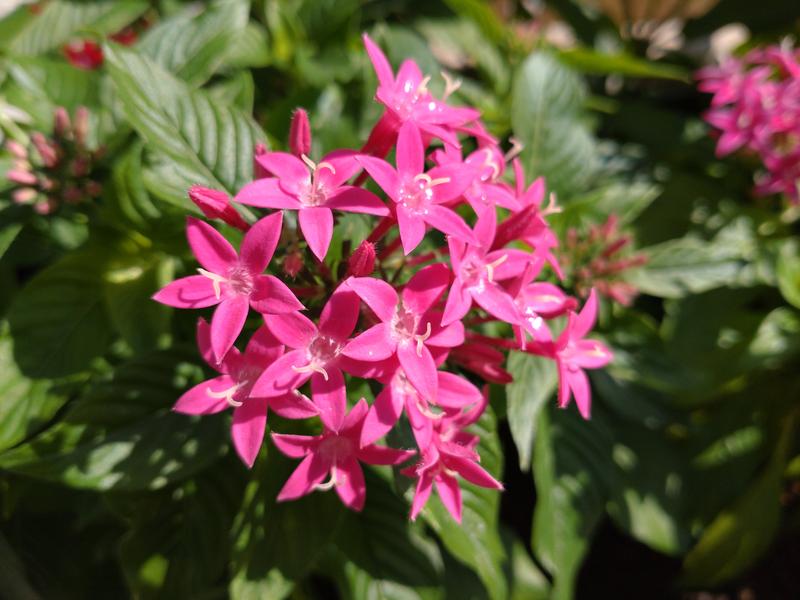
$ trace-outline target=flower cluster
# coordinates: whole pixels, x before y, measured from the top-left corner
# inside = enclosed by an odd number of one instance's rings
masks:
[[[755,190],[758,195],[785,194],[793,204],[800,204],[800,190],[797,185],[800,180],[800,52],[790,44],[755,49],[740,58],[729,57],[722,65],[701,69],[697,75],[701,91],[713,94],[710,108],[705,117],[708,123],[720,131],[717,146],[717,155],[723,156],[743,148],[758,156],[766,170],[759,176]]]
[[[180,398],[174,409],[187,414],[211,414],[233,407],[232,439],[243,462],[252,466],[262,445],[269,409],[288,419],[320,418],[320,436],[272,434],[273,443],[285,455],[302,460],[281,491],[278,500],[293,499],[314,491],[334,488],[346,506],[359,511],[364,504],[366,492],[361,464],[396,465],[418,458],[401,472],[417,481],[411,516],[415,518],[435,488],[455,520],[462,517],[460,478],[482,487],[501,489],[502,485],[479,465],[478,437],[465,430],[484,413],[489,396],[472,381],[507,382],[503,350],[510,349],[544,355],[557,363],[561,380],[558,401],[563,408],[573,395],[583,417],[590,417],[590,389],[584,369],[603,367],[612,355],[602,343],[586,338],[596,318],[597,302],[594,292],[578,314],[577,303],[554,284],[537,280],[547,265],[561,273],[552,249],[558,244],[546,221],[554,205],[542,206],[544,183],[541,179],[526,187],[520,162],[513,160],[514,186],[503,180],[510,159],[482,126],[474,109],[451,106],[428,91],[428,81],[413,61],[404,61],[396,76],[380,49],[365,35],[364,40],[379,81],[376,98],[386,109],[361,151],[335,150],[316,162],[309,157],[311,134],[306,112],[297,110],[290,130],[290,152],[256,151],[257,179],[242,188],[232,202],[271,211],[250,226],[224,192],[194,186],[189,195],[206,217],[245,231],[239,252],[209,223],[189,217],[187,238],[200,266],[198,273],[173,282],[153,296],[158,302],[181,308],[215,307],[210,323],[200,319],[197,337],[202,356],[219,375],[192,388]],[[371,235],[353,250],[345,240],[342,261],[327,260],[338,215],[350,212],[375,220]],[[392,449],[377,443],[400,422],[409,424],[417,450]],[[354,388],[359,379],[369,380],[378,392],[371,405],[363,398],[348,410],[346,387]],[[234,346],[252,309],[264,319],[242,353]],[[264,271],[279,267],[293,279],[288,284]],[[551,319],[566,323],[557,334],[551,331]],[[461,141],[475,149],[464,157]],[[458,85],[447,80],[446,96]],[[383,159],[394,148],[394,161]]]
[[[53,134],[51,138],[38,131],[30,136],[30,147],[13,140],[6,141],[6,148],[14,158],[13,166],[5,175],[8,180],[17,185],[11,195],[15,203],[31,205],[39,214],[49,214],[64,204],[76,204],[99,196],[102,190],[101,185],[90,177],[93,167],[102,153],[98,150],[91,148],[87,139],[89,124],[89,111],[84,107],[78,107],[72,119],[65,108],[60,107],[55,110]]]

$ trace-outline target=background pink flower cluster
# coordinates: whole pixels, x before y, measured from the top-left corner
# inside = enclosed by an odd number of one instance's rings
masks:
[[[760,195],[785,194],[794,205],[800,203],[800,191],[797,183],[800,178],[800,52],[787,42],[780,46],[753,49],[742,57],[730,57],[722,65],[701,69],[697,74],[699,90],[713,94],[710,108],[705,117],[708,123],[720,131],[717,146],[717,155],[723,156],[742,149],[755,153],[760,159],[766,171],[757,179],[756,192]]]
[[[199,265],[196,274],[172,282],[153,297],[158,301],[178,308],[215,308],[210,323],[200,319],[196,336],[203,358],[219,375],[192,388],[179,399],[174,409],[187,414],[210,414],[233,408],[232,439],[244,463],[252,466],[262,446],[269,410],[287,419],[320,419],[319,436],[272,433],[273,444],[284,454],[301,461],[280,492],[278,500],[290,500],[318,490],[334,488],[346,506],[360,511],[367,492],[361,465],[407,465],[402,473],[417,481],[410,517],[416,518],[434,488],[454,519],[461,520],[461,479],[479,486],[501,489],[502,485],[479,464],[478,438],[467,430],[485,411],[489,394],[474,382],[508,383],[504,350],[519,350],[555,360],[560,378],[558,404],[564,408],[573,396],[583,417],[590,416],[590,388],[584,369],[603,367],[612,355],[602,343],[587,338],[598,312],[594,291],[582,307],[554,283],[540,280],[548,268],[558,277],[561,271],[552,251],[558,243],[547,221],[555,202],[544,205],[545,189],[541,178],[527,187],[521,165],[487,133],[476,110],[446,103],[457,84],[446,78],[445,97],[437,98],[428,88],[429,80],[412,60],[404,61],[396,75],[380,49],[365,35],[364,40],[379,82],[375,98],[386,108],[361,151],[335,150],[316,162],[310,158],[311,134],[306,113],[298,109],[290,131],[290,152],[256,151],[256,180],[241,188],[234,202],[273,211],[250,226],[223,192],[194,186],[188,194],[208,219],[220,220],[245,232],[238,252],[211,224],[189,217],[187,237]],[[376,220],[371,234],[336,271],[325,262],[339,215],[345,211],[370,215]],[[393,449],[377,443],[404,418],[413,434],[417,449]],[[371,405],[363,398],[348,409],[347,390],[361,379],[370,380],[377,393]],[[242,353],[235,345],[252,310],[264,318]],[[291,277],[305,271],[312,286],[288,284],[266,271],[277,264]],[[550,321],[562,317],[557,335]],[[304,255],[298,234],[302,235],[309,253]],[[514,183],[505,181],[511,163]],[[384,160],[394,148],[394,160]]]

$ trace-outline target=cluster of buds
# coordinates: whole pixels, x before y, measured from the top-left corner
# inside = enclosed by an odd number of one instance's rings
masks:
[[[560,259],[572,288],[579,297],[587,299],[592,289],[624,306],[630,306],[639,293],[636,287],[624,280],[624,272],[647,264],[647,255],[626,253],[632,242],[632,237],[619,231],[619,219],[614,215],[610,215],[604,223],[591,225],[585,234],[573,228],[568,229]]]
[[[14,140],[8,140],[4,146],[14,158],[12,169],[6,173],[6,178],[17,186],[11,194],[15,203],[30,205],[40,214],[50,214],[65,203],[73,205],[99,196],[102,190],[101,185],[90,177],[93,167],[100,155],[100,151],[89,147],[87,139],[89,127],[89,113],[85,107],[78,107],[72,120],[65,108],[60,107],[55,110],[53,134],[51,138],[38,131],[30,135],[30,144],[26,146]]]
[[[542,206],[544,183],[541,179],[526,187],[524,174],[515,156],[504,154],[471,108],[453,107],[427,90],[428,80],[413,61],[404,61],[396,76],[381,50],[366,35],[363,39],[379,80],[376,98],[386,109],[362,150],[334,150],[317,162],[309,158],[311,132],[305,111],[294,113],[288,153],[256,149],[256,179],[242,188],[232,200],[223,192],[194,187],[189,194],[206,217],[246,230],[238,251],[208,222],[189,217],[187,239],[200,266],[196,274],[172,282],[153,296],[156,301],[178,308],[216,307],[210,322],[200,319],[196,336],[202,356],[219,375],[188,390],[174,408],[186,414],[210,414],[233,408],[232,439],[240,458],[251,467],[263,443],[269,409],[288,419],[319,418],[322,432],[317,437],[272,432],[273,443],[285,455],[302,460],[277,497],[290,500],[318,490],[335,489],[346,506],[360,511],[367,494],[361,464],[398,465],[417,458],[401,472],[417,481],[410,517],[416,519],[434,488],[453,517],[461,521],[461,479],[482,487],[502,489],[501,483],[479,465],[478,437],[466,430],[484,413],[489,399],[485,382],[509,382],[510,376],[503,368],[506,349],[528,352],[554,360],[560,376],[559,405],[566,408],[572,396],[585,419],[590,415],[590,386],[584,370],[603,367],[612,359],[604,344],[587,338],[597,315],[597,298],[592,292],[582,309],[556,285],[536,279],[547,265],[561,273],[552,249],[558,245],[546,219],[554,206]],[[375,219],[373,232],[342,261],[326,261],[337,218],[342,211],[360,213]],[[389,448],[378,442],[399,423],[408,423],[417,447],[413,450]],[[380,390],[372,402],[361,399],[348,410],[347,391],[361,380]],[[252,309],[264,321],[241,352],[235,345]],[[242,221],[234,203],[270,211],[250,226]],[[502,180],[508,162],[513,162],[514,186]],[[460,133],[476,148],[464,158]],[[266,269],[299,277],[287,284]],[[363,186],[370,178],[379,195]],[[552,332],[553,319],[559,318],[560,331]],[[394,164],[383,159],[394,148]],[[448,80],[446,95],[457,86]],[[507,331],[506,337],[488,334]]]
[[[759,157],[764,169],[757,179],[755,190],[758,195],[785,194],[793,204],[800,204],[800,77],[800,52],[788,42],[782,45],[753,49],[741,58],[730,57],[722,65],[701,69],[697,75],[700,90],[712,94],[711,107],[705,117],[708,123],[720,131],[716,153],[721,156],[743,149]]]

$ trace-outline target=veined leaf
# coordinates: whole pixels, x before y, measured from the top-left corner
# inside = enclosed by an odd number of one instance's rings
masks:
[[[689,75],[683,67],[648,60],[624,53],[609,54],[599,52],[589,48],[579,47],[561,51],[558,56],[562,61],[579,71],[591,74],[618,74],[633,77],[668,79],[689,82]]]

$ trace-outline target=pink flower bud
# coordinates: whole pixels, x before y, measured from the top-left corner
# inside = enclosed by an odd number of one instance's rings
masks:
[[[16,169],[12,169],[6,173],[6,178],[12,182],[24,185],[35,185],[37,182],[37,178],[32,172]]]
[[[14,140],[8,140],[6,143],[6,147],[9,152],[16,158],[25,161],[28,157],[28,152],[25,146]]]
[[[308,116],[305,109],[297,108],[293,115],[290,128],[289,139],[289,144],[290,152],[296,156],[309,155],[311,150],[311,134]]]
[[[13,201],[18,204],[29,204],[33,202],[37,198],[38,194],[37,190],[29,187],[21,188],[14,191],[12,194]]]
[[[375,248],[374,244],[365,239],[354,252],[349,256],[348,265],[347,276],[362,277],[368,276],[373,272],[375,264],[376,256]]]
[[[31,140],[42,160],[45,166],[51,168],[57,165],[58,161],[58,153],[55,144],[47,140],[44,135],[39,132],[36,132],[31,135]]]
[[[102,186],[99,182],[92,180],[88,180],[85,185],[85,190],[88,195],[92,197],[97,197],[101,195],[102,191]]]
[[[228,196],[225,192],[197,185],[193,185],[189,190],[188,194],[190,198],[200,209],[207,218],[212,219],[218,219],[243,231],[247,231],[249,227],[232,205]]]
[[[74,118],[74,128],[73,130],[76,143],[80,146],[85,146],[87,140],[89,129],[89,112],[87,108],[83,106],[79,106],[76,110]]]
[[[298,251],[292,251],[285,257],[283,264],[283,271],[289,276],[293,278],[304,268],[304,262],[302,256]]]
[[[71,123],[69,115],[67,111],[64,107],[56,107],[54,115],[54,132],[56,136],[63,138],[68,137],[71,130]]]

